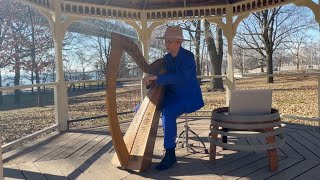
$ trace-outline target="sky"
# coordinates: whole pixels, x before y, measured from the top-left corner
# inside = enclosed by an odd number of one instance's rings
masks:
[[[313,37],[314,37],[313,41],[315,42],[319,42],[319,46],[320,44],[320,33],[319,26],[317,29],[311,30],[307,33],[309,34]],[[5,78],[5,76],[13,76],[14,74],[14,73],[7,70],[4,70],[3,68],[2,73],[3,78]],[[310,9],[309,12],[310,12],[309,14],[314,17],[314,15],[312,11]],[[313,2],[318,3],[320,0],[313,0]],[[188,38],[187,36],[186,38]]]

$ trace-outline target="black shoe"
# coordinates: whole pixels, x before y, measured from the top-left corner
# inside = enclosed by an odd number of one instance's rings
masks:
[[[165,155],[161,161],[155,168],[155,169],[160,171],[163,170],[169,169],[171,167],[175,164],[177,163],[175,152],[175,148],[170,148],[172,149],[166,149],[166,151]]]

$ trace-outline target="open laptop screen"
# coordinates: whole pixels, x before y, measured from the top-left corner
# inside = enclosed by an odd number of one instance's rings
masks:
[[[235,90],[231,91],[231,98],[229,104],[229,114],[234,115],[254,115],[269,114],[271,113],[272,99],[272,90],[268,89],[255,89],[253,90]]]

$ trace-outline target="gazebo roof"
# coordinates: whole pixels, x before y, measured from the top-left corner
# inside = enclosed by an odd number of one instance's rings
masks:
[[[61,12],[63,15],[76,16],[83,18],[92,17],[92,18],[113,19],[129,21],[140,21],[144,20],[149,21],[166,21],[175,20],[192,19],[215,18],[223,18],[227,16],[237,16],[275,7],[296,2],[296,0],[61,0]],[[21,0],[26,2],[39,9],[50,11],[54,11],[54,0]]]

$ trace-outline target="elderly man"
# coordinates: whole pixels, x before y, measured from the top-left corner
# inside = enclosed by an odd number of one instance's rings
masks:
[[[165,46],[168,52],[164,57],[166,74],[157,75],[148,75],[142,79],[145,85],[150,85],[153,81],[165,87],[165,91],[163,100],[162,115],[161,116],[164,134],[164,147],[166,150],[165,155],[160,163],[155,168],[158,170],[165,170],[177,163],[175,152],[176,143],[175,142],[177,134],[177,128],[176,119],[184,113],[190,113],[199,109],[204,106],[200,86],[197,80],[196,73],[196,67],[193,53],[181,47],[181,45],[184,40],[182,30],[180,27],[171,26],[167,28],[164,37],[160,38],[165,40]]]

